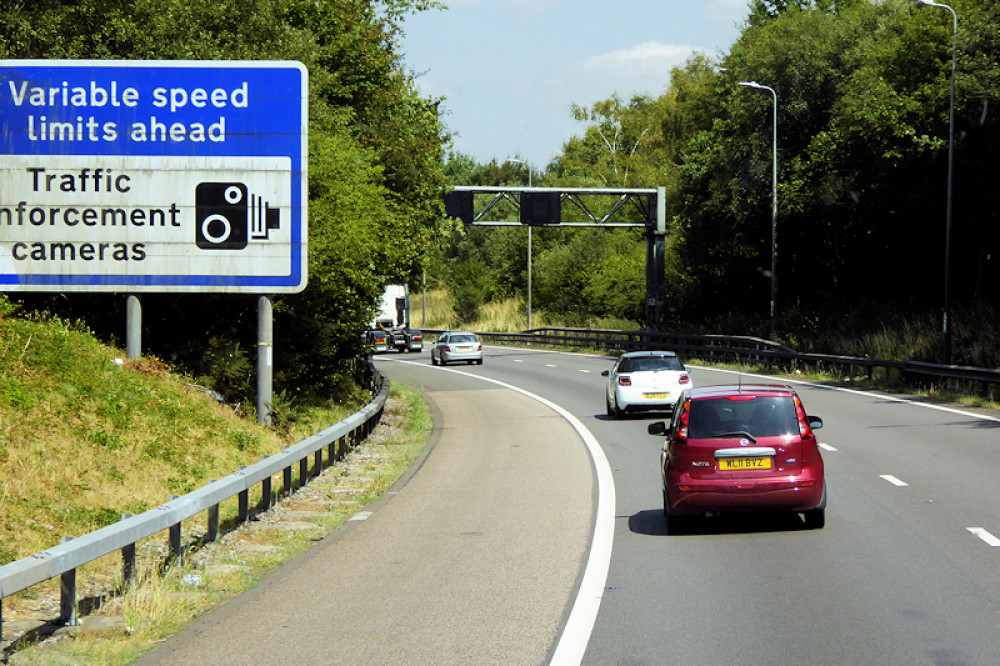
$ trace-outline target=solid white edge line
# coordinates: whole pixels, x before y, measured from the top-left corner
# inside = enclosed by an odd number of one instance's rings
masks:
[[[580,664],[584,656],[602,599],[610,564],[614,533],[615,499],[615,487],[610,465],[600,444],[582,422],[564,408],[538,395],[516,386],[497,380],[454,369],[441,367],[437,370],[451,372],[485,381],[518,392],[547,406],[568,421],[585,443],[594,466],[598,488],[598,501],[592,542],[577,596],[558,642],[549,666],[574,666]],[[395,362],[425,366],[425,364],[412,361],[395,360]]]
[[[1000,539],[993,535],[982,527],[970,527],[966,530],[979,538],[991,547],[1000,547]]]
[[[909,485],[909,484],[903,481],[892,475],[886,474],[879,477],[895,486],[900,487],[905,487]]]
[[[836,452],[839,450],[834,447],[828,444],[824,443],[819,443],[818,446],[826,451],[831,452]]]

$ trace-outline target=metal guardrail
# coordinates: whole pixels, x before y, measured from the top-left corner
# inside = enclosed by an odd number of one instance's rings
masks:
[[[1000,395],[1000,370],[974,367],[937,364],[919,361],[880,360],[871,358],[798,352],[792,348],[759,338],[744,336],[677,334],[643,330],[629,331],[548,327],[530,330],[522,333],[502,333],[476,332],[485,342],[499,344],[520,344],[622,352],[649,349],[670,349],[687,359],[700,359],[711,362],[748,363],[790,371],[801,369],[823,370],[849,379],[863,376],[870,380],[876,378],[916,387],[941,386],[996,400]],[[437,335],[444,331],[424,328],[425,335]]]
[[[374,397],[364,408],[336,424],[250,466],[242,467],[235,473],[138,515],[122,517],[121,521],[77,538],[65,539],[61,544],[0,567],[0,640],[2,640],[2,603],[4,598],[56,577],[61,576],[61,612],[57,621],[69,625],[77,625],[76,568],[116,551],[122,551],[124,584],[130,581],[135,571],[136,542],[164,531],[169,531],[169,557],[173,560],[182,556],[181,529],[183,521],[207,511],[208,527],[204,541],[215,541],[219,532],[219,504],[227,499],[238,497],[237,523],[243,524],[250,518],[249,493],[254,486],[261,486],[261,500],[257,511],[269,510],[272,501],[271,482],[275,475],[282,474],[285,492],[291,493],[294,466],[299,466],[299,489],[323,470],[323,450],[328,449],[327,465],[340,460],[355,446],[369,436],[381,419],[390,388],[389,381],[369,364],[368,376]],[[314,457],[314,467],[309,471],[309,458]]]

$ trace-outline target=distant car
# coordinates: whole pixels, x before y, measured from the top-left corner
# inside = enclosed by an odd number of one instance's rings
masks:
[[[388,336],[385,331],[379,330],[370,330],[368,333],[368,344],[373,353],[384,353],[389,351],[389,345]]]
[[[729,511],[780,510],[802,513],[806,528],[824,527],[827,499],[824,466],[814,431],[823,426],[822,418],[807,415],[800,398],[791,387],[782,385],[743,385],[699,386],[685,391],[669,424],[662,421],[648,425],[648,433],[667,437],[661,453],[661,473],[664,509],[669,533],[678,533],[692,517]]]
[[[422,351],[423,347],[422,335],[422,331],[415,329],[408,329],[407,337],[408,351],[411,352],[417,352]]]
[[[453,362],[462,362],[483,364],[483,347],[477,336],[470,332],[446,332],[440,336],[432,347],[430,352],[432,365],[446,365]]]
[[[612,369],[600,373],[608,379],[606,390],[606,411],[611,418],[619,418],[627,413],[657,410],[672,410],[683,390],[692,386],[690,374],[675,353],[670,351],[641,351],[626,353],[619,357]]]

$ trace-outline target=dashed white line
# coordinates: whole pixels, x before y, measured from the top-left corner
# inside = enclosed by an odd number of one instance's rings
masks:
[[[581,369],[578,371],[585,374],[589,374],[591,371],[585,369]]]
[[[546,367],[548,367],[553,368],[558,367],[554,364],[546,364],[545,368]]]
[[[824,443],[819,443],[818,446],[824,450],[827,451],[832,452],[836,452],[839,450],[834,447],[828,444]]]
[[[881,478],[890,483],[898,487],[904,487],[910,485],[903,481],[892,475],[885,474],[887,475],[880,475],[880,479]]]
[[[513,359],[513,362],[518,363],[522,363],[524,362],[523,359]]]
[[[979,538],[991,547],[1000,547],[1000,539],[993,535],[982,527],[970,527],[966,530]]]

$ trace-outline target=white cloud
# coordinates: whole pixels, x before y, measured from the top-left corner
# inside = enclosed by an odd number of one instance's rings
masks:
[[[588,105],[600,99],[606,99],[615,93],[626,99],[635,94],[660,95],[666,89],[672,68],[683,64],[695,50],[691,45],[667,44],[653,40],[622,49],[590,57],[569,68],[563,76],[550,81],[552,93],[579,104]],[[568,109],[568,101],[564,101],[558,108]]]
[[[664,44],[658,41],[648,41],[625,49],[603,54],[586,59],[582,65],[583,71],[597,76],[618,75],[629,77],[663,74],[673,67],[681,64],[692,54],[693,47],[685,45]]]

